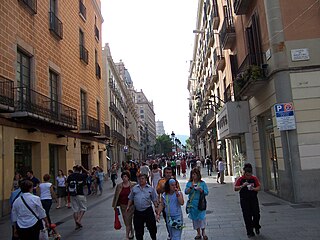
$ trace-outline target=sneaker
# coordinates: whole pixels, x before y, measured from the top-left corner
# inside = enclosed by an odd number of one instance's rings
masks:
[[[259,228],[255,228],[255,232],[258,236],[260,233],[260,229]]]

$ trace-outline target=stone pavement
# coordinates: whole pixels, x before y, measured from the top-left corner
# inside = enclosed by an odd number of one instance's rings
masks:
[[[320,207],[310,204],[292,204],[269,194],[263,192],[259,192],[259,196],[261,215],[261,234],[251,239],[270,240],[276,239],[287,240],[320,240]],[[58,223],[58,229],[62,236],[63,240],[83,239],[87,240],[100,239],[124,240],[124,227],[118,231],[113,230],[113,211],[111,207],[113,192],[110,181],[107,181],[104,186],[104,194],[101,196],[88,196],[88,211],[85,215],[83,220],[84,228],[79,231],[74,231],[74,224],[72,218],[72,210],[65,207],[56,211],[54,203],[51,212],[51,217],[53,221]],[[209,239],[230,240],[238,240],[247,239],[240,206],[238,192],[233,191],[232,177],[226,177],[227,184],[224,185],[216,183],[216,176],[208,177],[206,173],[203,173],[203,178],[207,183],[209,190],[207,216],[207,226],[206,228]],[[0,219],[0,239],[10,240],[10,226],[9,217]],[[183,231],[182,239],[187,240],[192,240],[195,236],[195,230],[192,229],[192,223],[185,214],[184,221],[186,226]],[[167,240],[167,235],[163,219],[158,224],[158,232],[157,236],[159,240]],[[180,183],[183,190],[184,190],[186,179],[178,177]],[[145,230],[145,239],[150,239],[148,232]],[[183,212],[185,211],[185,207],[183,207]]]

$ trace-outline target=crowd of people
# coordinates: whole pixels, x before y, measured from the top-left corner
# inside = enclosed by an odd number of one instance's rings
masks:
[[[169,240],[180,240],[184,226],[182,208],[185,204],[188,217],[192,222],[196,235],[194,239],[208,239],[205,229],[206,225],[206,202],[203,208],[203,202],[209,193],[206,182],[202,180],[201,169],[207,167],[208,176],[211,176],[214,170],[218,171],[217,183],[224,184],[224,162],[220,156],[215,162],[209,155],[205,158],[160,158],[139,163],[134,161],[123,162],[121,166],[113,164],[108,173],[111,179],[112,185],[115,189],[112,207],[121,213],[125,225],[126,239],[132,239],[143,240],[145,225],[149,232],[151,239],[157,239],[157,229],[156,222],[161,220],[161,214],[165,222]],[[103,191],[103,185],[106,175],[101,167],[97,166],[90,171],[79,165],[68,171],[68,177],[60,169],[54,182],[49,174],[44,175],[42,181],[35,177],[32,170],[27,172],[27,176],[23,179],[19,173],[15,174],[13,181],[10,202],[12,209],[11,217],[12,221],[12,240],[39,239],[40,230],[45,227],[50,230],[51,223],[50,212],[53,202],[57,202],[56,209],[64,207],[72,208],[75,226],[75,230],[83,228],[82,219],[87,209],[87,202],[86,195],[101,195]],[[252,175],[252,168],[251,164],[246,164],[243,169],[244,175],[236,181],[234,191],[240,191],[240,202],[248,238],[260,233],[260,213],[257,193],[260,189],[259,179]],[[187,167],[190,171],[190,176],[183,191],[176,177],[186,178]],[[121,181],[117,183],[119,169],[121,173]],[[188,201],[184,203],[184,194],[187,195]]]

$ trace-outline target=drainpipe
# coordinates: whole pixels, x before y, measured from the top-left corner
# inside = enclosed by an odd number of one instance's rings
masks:
[[[4,156],[5,156],[4,151],[4,127],[2,124],[1,129],[1,137],[2,153],[1,152],[2,160],[2,184],[3,182],[2,191],[2,204],[1,209],[0,216],[3,216],[4,202],[5,189],[4,186],[5,181],[5,177],[4,174],[5,176]]]

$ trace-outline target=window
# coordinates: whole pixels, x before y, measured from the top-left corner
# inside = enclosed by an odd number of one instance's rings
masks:
[[[37,0],[19,0],[20,3],[25,5],[29,11],[33,14],[36,14],[37,12]]]
[[[98,42],[100,38],[100,33],[98,28],[97,25],[97,18],[95,15],[95,23],[94,27],[95,37]]]
[[[98,63],[98,53],[96,49],[95,50],[95,62],[96,76],[97,78],[101,79],[101,69],[99,64]]]
[[[87,64],[88,64],[88,51],[85,47],[85,44],[84,33],[80,28],[79,31],[79,38],[80,54],[80,59]]]
[[[31,79],[31,62],[30,57],[25,54],[19,50],[17,52],[17,67],[16,71],[17,89],[17,99],[18,107],[20,108],[24,108],[25,106],[25,102],[26,102],[30,101],[30,97]],[[19,109],[22,110],[24,109]]]
[[[87,98],[86,94],[82,89],[80,92],[81,113],[81,127],[84,128],[87,126]]]
[[[52,71],[49,71],[50,83],[50,89],[51,107],[51,111],[54,113],[58,113],[58,75]]]
[[[86,8],[83,2],[83,0],[79,0],[79,12],[81,17],[85,20],[86,18]]]
[[[50,4],[49,19],[49,29],[54,35],[56,37],[61,40],[63,37],[63,25],[62,23],[57,16],[58,16],[58,4],[57,0],[50,0]]]
[[[96,104],[97,110],[97,119],[100,123],[100,104],[98,100]]]
[[[258,16],[255,13],[252,17],[252,22],[251,26],[246,29],[247,42],[247,46],[249,57],[250,55],[250,65],[255,65],[260,66],[263,62],[261,46],[260,29]]]

